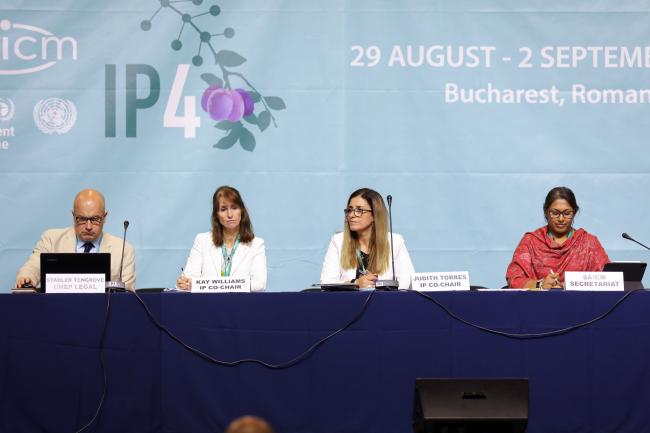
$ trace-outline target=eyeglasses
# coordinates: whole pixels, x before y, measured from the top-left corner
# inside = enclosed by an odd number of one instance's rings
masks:
[[[355,208],[347,208],[343,210],[345,215],[349,216],[353,214],[354,216],[359,217],[363,215],[364,213],[368,212],[372,213],[373,211],[369,209],[364,209],[357,207]]]
[[[104,217],[101,216],[97,216],[87,217],[75,215],[74,220],[77,225],[84,225],[89,221],[90,221],[92,225],[99,225],[103,222],[104,218]]]
[[[548,212],[549,216],[554,219],[558,219],[561,217],[559,216],[564,216],[565,219],[570,219],[574,217],[575,212],[571,210],[566,210],[562,212],[559,211],[554,209],[550,209]]]

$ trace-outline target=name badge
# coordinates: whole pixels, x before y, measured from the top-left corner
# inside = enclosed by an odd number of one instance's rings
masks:
[[[45,279],[46,293],[105,293],[105,274],[60,274],[46,274]]]
[[[459,272],[441,272],[413,273],[411,276],[412,289],[420,291],[445,291],[466,290],[470,290],[469,275],[468,271],[461,271]]]
[[[624,281],[622,272],[565,272],[565,290],[572,290],[599,291],[624,291]]]
[[[244,292],[250,292],[250,277],[221,277],[216,279],[194,278],[192,280],[191,293],[221,293]]]

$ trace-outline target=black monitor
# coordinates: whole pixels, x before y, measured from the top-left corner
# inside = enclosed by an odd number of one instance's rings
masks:
[[[46,290],[46,274],[104,274],[106,282],[110,281],[111,259],[110,253],[40,253],[41,286],[40,291],[44,293]]]
[[[451,378],[427,378],[416,380],[413,413],[413,432],[419,433],[524,433],[528,419],[528,400],[529,396],[528,379],[514,378],[467,379]]]

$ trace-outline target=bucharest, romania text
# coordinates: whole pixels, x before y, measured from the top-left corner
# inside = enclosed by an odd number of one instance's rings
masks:
[[[635,89],[625,88],[597,88],[589,87],[583,84],[572,84],[568,90],[561,89],[554,85],[543,89],[525,88],[512,88],[498,87],[489,82],[481,87],[464,87],[454,83],[445,83],[444,88],[444,102],[450,104],[552,104],[562,107],[566,102],[573,104],[650,104],[650,88]]]

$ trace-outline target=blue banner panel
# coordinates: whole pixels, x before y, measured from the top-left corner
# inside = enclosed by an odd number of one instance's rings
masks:
[[[17,0],[6,2],[0,14],[0,235],[0,291],[7,291],[43,229],[70,226],[72,198],[82,188],[97,188],[106,195],[108,215],[105,231],[120,236],[123,219],[131,221],[129,240],[135,247],[139,287],[172,287],[197,233],[209,230],[212,192],[223,183],[238,187],[250,211],[256,234],[266,240],[270,291],[300,290],[317,281],[329,237],[344,226],[342,211],[350,192],[364,185],[394,197],[394,230],[404,236],[417,272],[469,270],[472,284],[496,288],[505,285],[505,271],[521,235],[545,224],[541,206],[547,191],[557,185],[573,188],[581,208],[574,225],[597,235],[612,260],[648,260],[647,252],[620,237],[623,231],[650,243],[650,230],[642,217],[650,210],[645,196],[650,182],[646,119],[650,110],[650,3],[643,1],[603,2],[427,1],[381,1],[249,0],[236,2],[147,0],[111,2]]]

